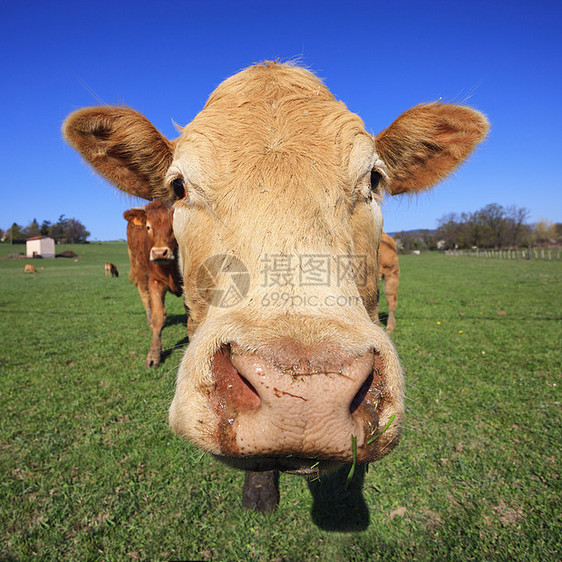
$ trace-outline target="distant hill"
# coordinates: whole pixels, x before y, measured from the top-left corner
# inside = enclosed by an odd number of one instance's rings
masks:
[[[387,234],[394,238],[396,236],[401,234],[403,235],[405,234],[410,235],[413,237],[426,235],[431,236],[435,236],[437,229],[415,229],[411,230],[407,230],[391,232],[387,232]]]
[[[408,253],[413,251],[432,250],[438,249],[439,245],[437,238],[437,229],[413,229],[413,230],[389,232],[388,234],[396,241],[399,254],[400,253]]]

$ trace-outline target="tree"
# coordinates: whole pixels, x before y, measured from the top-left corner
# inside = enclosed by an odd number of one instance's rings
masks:
[[[562,242],[562,223],[557,223],[555,224],[556,234],[556,238],[557,242]]]
[[[22,233],[22,227],[16,223],[14,222],[10,228],[8,230],[8,239],[9,237],[11,243],[16,242],[22,243],[25,239]]]
[[[90,234],[84,225],[74,218],[67,219],[64,215],[60,215],[58,221],[54,224],[45,219],[40,226],[36,218],[29,225],[23,228],[15,222],[5,234],[6,238],[14,242],[22,242],[29,238],[37,236],[49,236],[59,243],[86,243]],[[0,240],[3,239],[0,232]]]
[[[22,233],[25,239],[32,238],[40,235],[40,228],[38,223],[36,219],[32,219],[34,220],[27,226],[23,229]]]
[[[90,234],[82,224],[77,220],[73,218],[65,219],[63,230],[63,240],[67,243],[84,243]]]
[[[437,240],[435,239],[435,235],[434,231],[426,230],[419,231],[422,238],[424,249],[430,250],[437,250]]]
[[[54,239],[58,242],[62,241],[64,233],[64,221],[65,223],[64,215],[60,215],[57,223],[50,225],[48,231],[48,235]]]
[[[393,237],[396,243],[399,253],[407,253],[416,250],[429,250],[436,249],[437,245],[435,240],[433,231],[425,229],[420,229],[420,230],[396,232]]]
[[[52,224],[50,221],[44,220],[41,225],[40,228],[40,235],[46,236],[49,234],[49,230]]]
[[[58,243],[85,243],[90,234],[82,224],[75,218],[67,218],[63,215],[61,215],[55,224],[51,224],[46,221],[42,224],[48,231],[48,235],[55,239]]]
[[[462,237],[460,217],[455,213],[449,213],[438,220],[437,238],[443,241],[445,249],[452,249],[459,246],[459,242],[461,241]]]
[[[498,248],[502,246],[503,233],[505,229],[505,212],[502,206],[496,203],[492,203],[473,214],[472,220],[481,226],[481,239],[479,244],[475,243],[474,245],[488,247],[493,247]]]
[[[556,225],[552,222],[547,219],[541,219],[534,225],[533,234],[533,238],[534,242],[538,244],[542,244],[549,243],[557,240],[557,232]]]
[[[528,220],[530,213],[528,209],[524,208],[518,208],[514,206],[507,207],[507,214],[506,245],[518,247],[528,245],[530,241],[531,229],[526,222]]]
[[[525,223],[530,213],[527,209],[513,206],[506,208],[496,203],[492,203],[477,211],[470,213],[463,213],[460,217],[454,214],[445,215],[439,222],[437,234],[440,239],[444,241],[446,248],[495,247],[495,248],[527,245],[530,231],[529,227]]]

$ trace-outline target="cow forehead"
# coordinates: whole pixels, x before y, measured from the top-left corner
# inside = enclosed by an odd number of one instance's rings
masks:
[[[161,201],[157,200],[147,204],[144,208],[144,217],[145,219],[142,224],[145,224],[150,227],[153,233],[159,236],[172,237],[171,229],[172,223],[172,211]],[[138,224],[135,221],[134,224]]]
[[[373,138],[366,133],[362,120],[334,98],[327,88],[311,73],[301,68],[272,65],[258,65],[245,70],[223,82],[211,96],[202,112],[184,129],[177,143],[170,175],[180,174],[197,186],[228,184],[244,182],[255,186],[270,183],[273,175],[277,184],[287,184],[288,179],[303,178],[309,183],[315,180],[320,184],[351,183],[372,164],[374,149]],[[361,149],[352,151],[359,136]]]
[[[224,102],[230,105],[232,96],[238,99],[239,103],[251,103],[257,98],[267,101],[275,100],[288,95],[292,95],[296,97],[312,97],[323,100],[336,101],[328,89],[316,75],[304,68],[288,64],[279,64],[271,61],[261,64],[253,65],[223,81],[210,96],[205,108]]]

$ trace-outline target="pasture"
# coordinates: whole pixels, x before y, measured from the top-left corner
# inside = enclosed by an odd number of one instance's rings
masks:
[[[367,471],[357,470],[351,486],[345,491],[346,471],[312,482],[281,474],[281,503],[278,512],[264,516],[240,508],[243,474],[224,467],[173,435],[167,426],[167,410],[173,394],[175,375],[187,339],[181,299],[167,295],[168,320],[163,333],[164,364],[152,371],[143,366],[151,336],[136,289],[128,283],[127,244],[109,243],[67,247],[81,256],[77,260],[34,260],[38,273],[24,275],[23,266],[31,260],[0,260],[0,558],[8,560],[48,559],[161,560],[423,560],[559,560],[562,552],[559,467],[560,449],[562,262],[481,260],[432,254],[399,257],[402,271],[394,339],[407,375],[407,415],[403,440],[394,452]],[[104,277],[104,262],[116,263],[121,275],[117,279]],[[8,245],[0,245],[0,256],[13,251]]]

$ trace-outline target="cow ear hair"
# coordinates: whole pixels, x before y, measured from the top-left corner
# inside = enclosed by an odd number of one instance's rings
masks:
[[[64,137],[98,172],[121,190],[133,195],[149,200],[166,195],[164,191],[164,177],[172,161],[174,142],[164,138],[143,115],[129,108],[123,107],[100,106],[80,109],[68,116],[62,127]]]
[[[404,193],[415,193],[431,187],[446,177],[460,165],[486,136],[489,129],[489,124],[485,116],[473,109],[463,106],[435,102],[415,106],[398,117],[391,125],[376,136],[375,143],[377,153],[386,164],[389,174],[388,191],[393,195]]]
[[[123,214],[123,216],[128,222],[133,221],[133,224],[137,226],[145,226],[146,222],[147,215],[145,210],[141,208],[136,208],[127,210]]]

